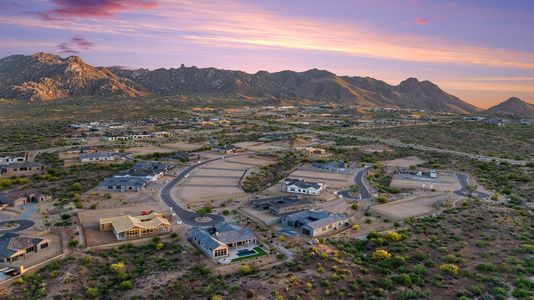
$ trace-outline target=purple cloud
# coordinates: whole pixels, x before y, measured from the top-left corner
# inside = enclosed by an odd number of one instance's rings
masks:
[[[56,8],[39,14],[44,20],[49,20],[78,17],[81,18],[104,17],[111,17],[121,12],[130,10],[141,9],[150,9],[158,6],[157,0],[51,0],[52,3],[55,4]]]
[[[428,24],[430,20],[429,18],[416,18],[415,22],[416,22],[417,25],[423,26],[428,25]]]
[[[94,47],[94,43],[88,41],[84,38],[80,36],[73,36],[69,41],[61,43],[62,44],[57,45],[57,49],[58,48],[60,53],[72,55],[79,54],[79,51],[84,50],[88,50]]]

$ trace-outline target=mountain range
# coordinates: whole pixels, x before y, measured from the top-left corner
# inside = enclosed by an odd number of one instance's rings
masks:
[[[86,64],[79,56],[62,57],[46,53],[38,53],[31,55],[13,55],[0,59],[0,98],[33,101],[51,100],[71,97],[98,96],[133,97],[155,95],[176,95],[256,100],[286,100],[383,107],[422,109],[467,114],[477,113],[481,110],[445,92],[432,82],[409,78],[396,85],[391,85],[383,81],[368,77],[339,76],[328,71],[313,69],[302,72],[289,71],[273,72],[260,71],[254,74],[237,71],[208,68],[187,67],[183,65],[179,68],[141,69],[134,70],[117,67],[96,67]]]

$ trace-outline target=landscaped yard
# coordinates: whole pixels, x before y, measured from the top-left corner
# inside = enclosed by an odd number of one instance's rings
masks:
[[[250,255],[246,256],[243,256],[232,260],[232,262],[237,262],[254,258],[267,255],[267,252],[260,247],[256,247],[252,249],[257,253],[255,254]]]

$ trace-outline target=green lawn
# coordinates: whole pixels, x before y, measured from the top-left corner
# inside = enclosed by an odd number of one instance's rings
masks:
[[[253,258],[267,255],[267,252],[260,247],[256,247],[252,249],[257,252],[256,254],[248,256],[240,257],[232,260],[232,262],[236,262],[245,260]]]

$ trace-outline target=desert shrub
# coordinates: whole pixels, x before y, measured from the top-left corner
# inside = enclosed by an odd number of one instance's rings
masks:
[[[398,241],[402,239],[402,236],[398,233],[394,231],[390,231],[385,234],[386,239],[387,239],[391,241]]]
[[[391,258],[393,256],[389,252],[383,249],[378,249],[374,251],[372,255],[372,259],[375,260],[379,261],[382,260],[387,260]]]
[[[252,269],[249,265],[245,264],[243,265],[239,268],[239,270],[240,274],[245,275],[252,273],[253,270]]]
[[[459,274],[459,268],[457,265],[453,264],[441,264],[439,268],[442,273],[455,276]]]

